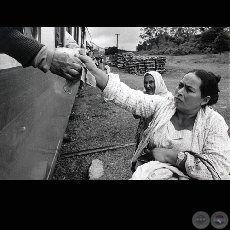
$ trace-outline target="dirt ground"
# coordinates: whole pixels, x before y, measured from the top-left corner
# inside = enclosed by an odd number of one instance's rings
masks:
[[[98,159],[103,162],[104,174],[99,180],[126,180],[130,178],[132,174],[130,167],[130,161],[134,152],[134,138],[138,122],[131,113],[124,110],[109,102],[104,102],[99,89],[86,85],[77,96],[73,106],[66,132],[72,140],[68,143],[63,143],[56,164],[52,179],[55,180],[88,180],[88,170],[93,159]],[[215,54],[176,56],[166,56],[166,63],[165,67],[167,72],[162,75],[169,90],[173,92],[179,81],[184,75],[188,71],[195,68],[201,68],[215,73],[222,77],[219,86],[221,90],[219,100],[215,107],[218,112],[223,115],[228,125],[230,126],[230,64],[229,53],[225,53],[221,55]],[[123,69],[111,67],[111,72],[119,74],[121,80],[132,88],[142,90],[143,88],[143,76],[125,73]],[[76,152],[80,152],[84,150],[90,150],[114,145],[114,149],[105,150],[76,156]],[[115,148],[128,143],[129,147]]]

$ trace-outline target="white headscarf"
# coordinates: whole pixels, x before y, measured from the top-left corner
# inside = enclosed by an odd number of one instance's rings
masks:
[[[168,91],[168,90],[162,77],[161,74],[156,71],[149,71],[144,74],[144,76],[148,74],[152,76],[154,78],[155,82],[155,94],[161,96],[165,97],[170,96],[172,96],[172,93]]]

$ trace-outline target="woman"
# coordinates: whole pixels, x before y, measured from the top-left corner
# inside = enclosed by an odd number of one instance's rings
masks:
[[[90,58],[84,55],[79,55],[79,59],[85,64],[87,69],[95,76],[98,88],[102,90],[105,97],[121,107],[137,115],[147,118],[153,116],[148,128],[144,132],[143,137],[131,161],[136,162],[139,156],[144,152],[152,155],[152,161],[143,165],[144,166],[152,162],[156,163],[154,170],[157,168],[171,170],[174,176],[182,177],[190,179],[197,179],[201,180],[214,179],[229,179],[230,167],[230,139],[228,135],[228,127],[223,117],[217,112],[210,107],[218,101],[218,95],[219,91],[218,84],[220,77],[214,75],[213,73],[202,70],[195,70],[188,73],[183,77],[175,91],[175,96],[165,98],[158,95],[147,95],[140,91],[131,89],[130,87],[120,81],[119,77],[110,77],[103,72],[96,68],[94,64]],[[142,167],[141,165],[137,169]]]
[[[154,95],[154,94],[159,95],[165,97],[170,97],[172,96],[171,92],[168,91],[164,81],[160,73],[153,71],[149,71],[151,72],[146,72],[144,75],[144,91],[143,91],[145,94]],[[142,137],[144,131],[148,126],[151,120],[152,120],[152,116],[148,118],[141,117],[137,115],[133,114],[134,118],[139,119],[140,119],[135,137],[136,143],[136,150],[139,144]],[[148,160],[148,156],[144,155],[140,159],[140,156],[138,162],[147,162]],[[136,164],[136,162],[132,164],[132,168],[131,169],[134,173],[136,165]],[[147,159],[146,160],[145,156],[147,157]]]

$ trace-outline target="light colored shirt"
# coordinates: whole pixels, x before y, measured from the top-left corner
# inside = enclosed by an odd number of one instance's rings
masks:
[[[174,103],[174,96],[168,99],[157,95],[149,95],[145,94],[141,91],[132,89],[124,83],[120,82],[119,75],[110,73],[108,82],[106,87],[103,91],[103,95],[109,100],[134,114],[144,117],[148,117],[153,115],[153,119],[150,123],[148,128],[145,131],[142,140],[137,149],[132,160],[134,163],[149,142],[152,141],[159,147],[165,147],[165,143],[162,139],[163,131],[174,114],[176,110]],[[206,108],[199,111],[192,131],[192,139],[190,136],[189,145],[187,151],[190,151],[200,155],[211,162],[220,176],[229,175],[230,171],[230,139],[228,133],[228,126],[221,115],[208,106]],[[191,154],[188,154],[185,166],[188,175],[194,178],[204,180],[209,179],[213,179],[212,175],[205,165]],[[183,146],[176,145],[176,141],[172,141],[170,148],[179,148],[180,152],[184,150]]]
[[[185,130],[176,130],[171,121],[167,121],[169,122],[156,134],[161,136],[159,137],[161,138],[157,138],[159,141],[158,145],[159,145],[163,148],[174,149],[180,151],[189,151],[187,150],[191,149],[192,139],[192,131],[184,129]]]

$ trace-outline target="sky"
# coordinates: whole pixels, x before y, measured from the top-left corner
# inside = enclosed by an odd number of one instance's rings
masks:
[[[119,49],[123,49],[129,51],[135,51],[137,46],[141,40],[139,36],[141,32],[140,29],[142,27],[87,27],[92,39],[91,41],[97,45],[103,48],[117,46],[117,36],[118,38],[118,47]],[[114,34],[119,34],[121,35],[116,35]]]

